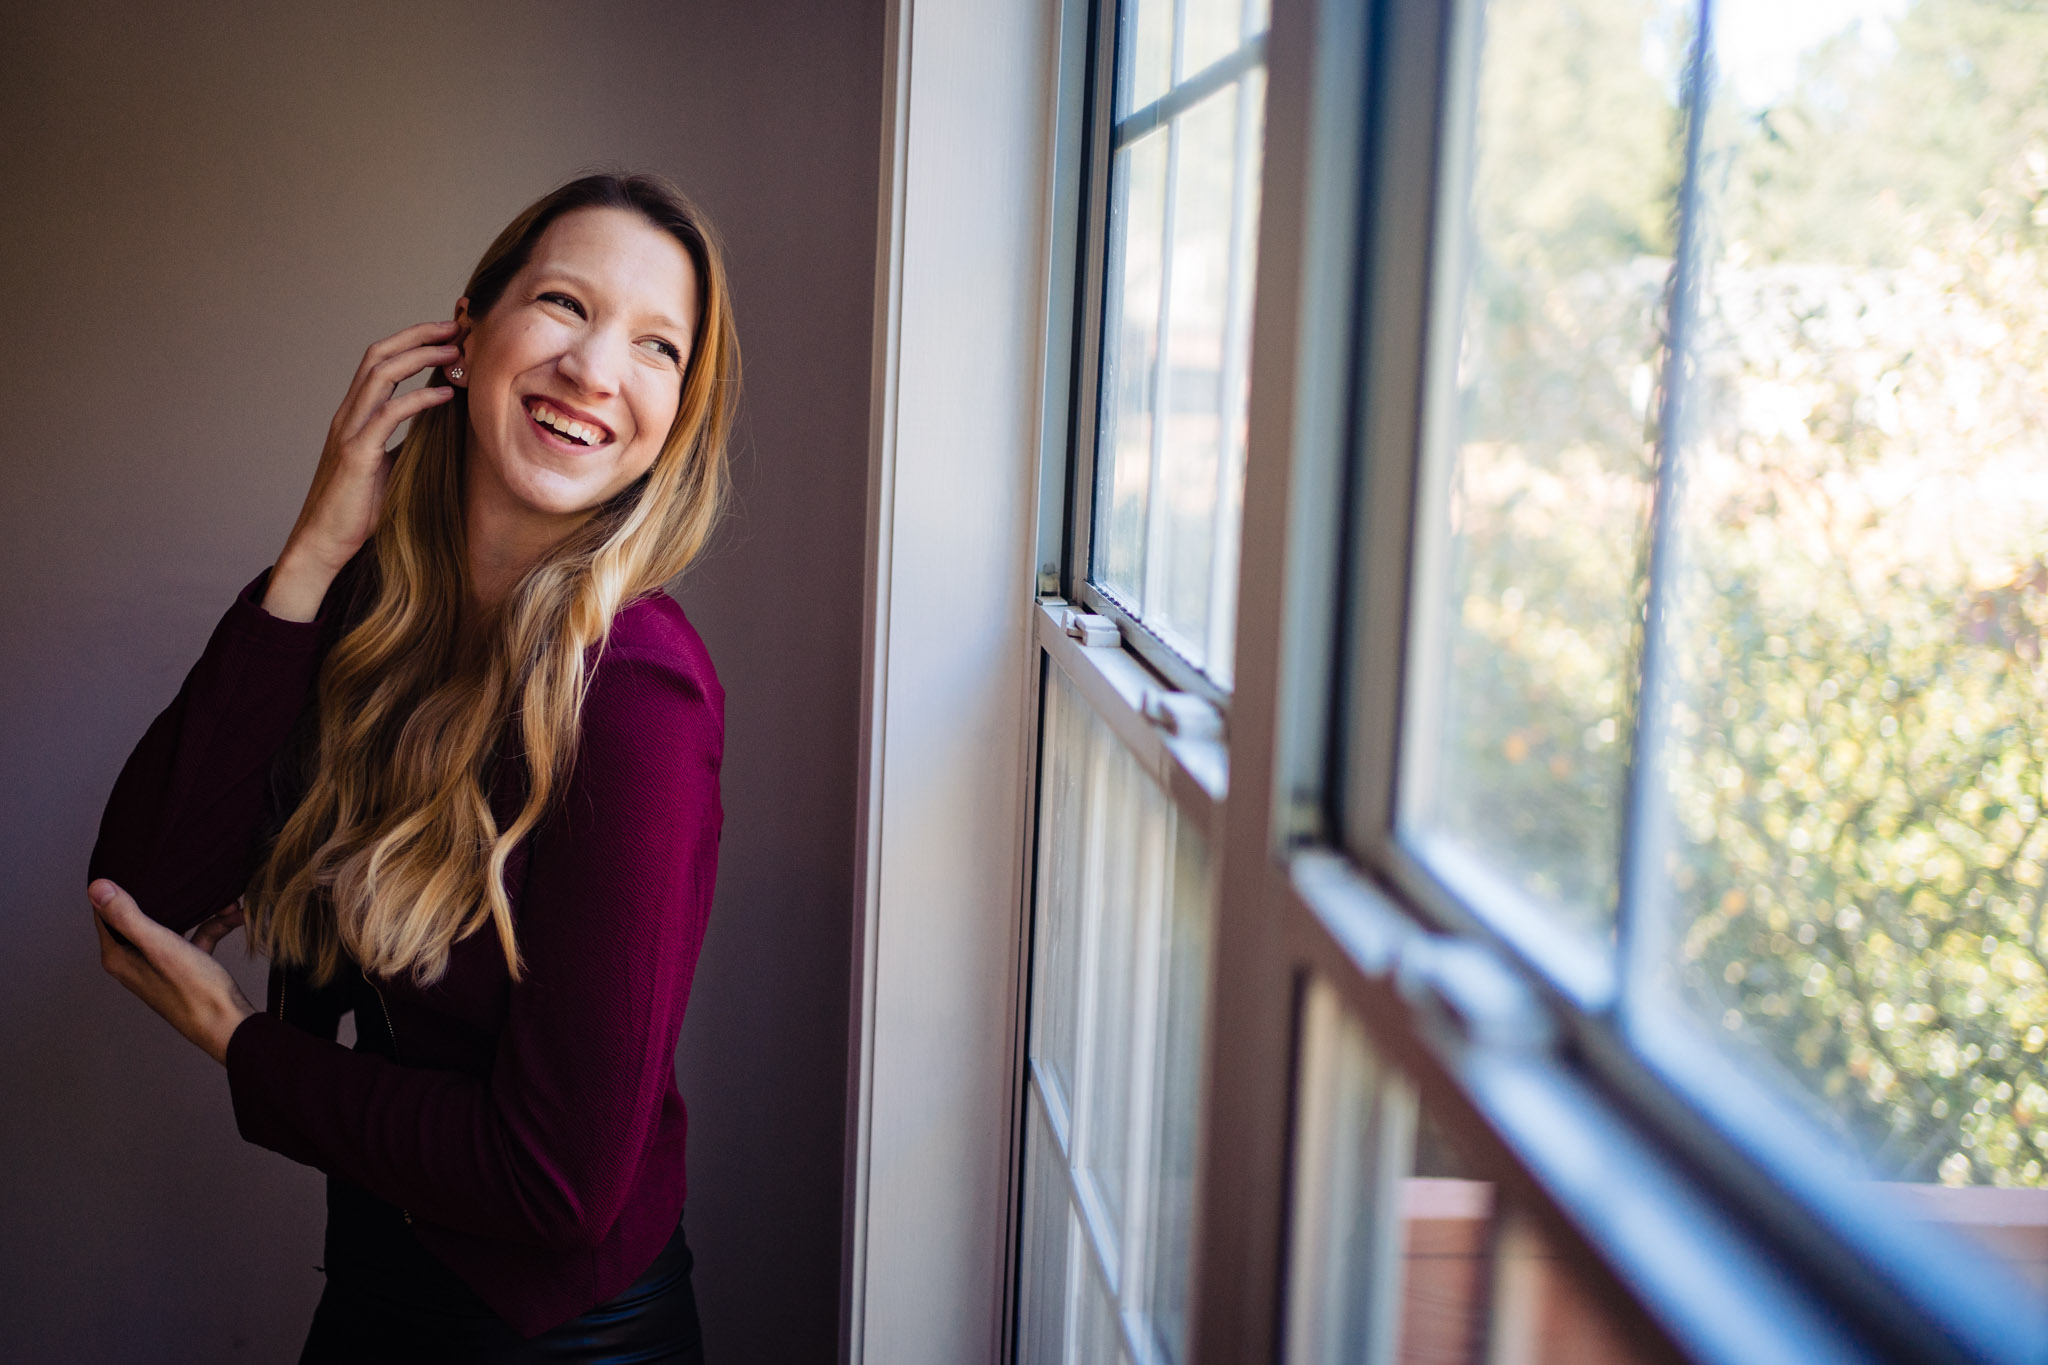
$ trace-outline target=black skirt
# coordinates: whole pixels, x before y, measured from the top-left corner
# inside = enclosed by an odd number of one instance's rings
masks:
[[[690,1277],[692,1262],[681,1224],[646,1272],[618,1296],[535,1338],[524,1339],[455,1274],[418,1243],[399,1210],[344,1181],[329,1178],[325,1250],[327,1282],[300,1358],[300,1365],[356,1365],[360,1362],[420,1362],[520,1365],[527,1362],[576,1362],[592,1365],[662,1362],[666,1365],[702,1365],[701,1337]]]

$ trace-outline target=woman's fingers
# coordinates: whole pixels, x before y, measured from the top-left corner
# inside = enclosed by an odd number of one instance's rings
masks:
[[[99,879],[89,886],[104,967],[113,977],[217,1061],[224,1058],[228,1038],[242,1019],[254,1011],[229,973],[210,956],[210,947],[201,949],[146,916],[127,893],[110,881]],[[226,919],[232,910],[214,918]]]
[[[96,911],[93,920],[100,947],[102,966],[111,975],[127,985],[127,974],[141,967],[146,967],[147,961],[133,942],[116,933]]]
[[[351,386],[360,385],[366,376],[384,361],[399,353],[443,341],[454,333],[457,324],[451,320],[436,320],[415,324],[373,343],[367,348]]]
[[[189,941],[194,945],[210,955],[226,935],[245,923],[242,905],[238,902],[201,923],[193,932]]]
[[[449,344],[436,344],[413,348],[393,354],[360,375],[345,399],[337,419],[336,433],[342,441],[356,441],[366,433],[379,414],[380,407],[390,401],[397,385],[416,373],[454,360],[459,354],[459,348]]]
[[[380,406],[358,434],[358,440],[369,442],[380,450],[401,422],[452,398],[455,389],[449,386],[424,386],[390,398]]]
[[[459,327],[453,320],[414,324],[370,346],[332,420],[307,496],[282,552],[263,606],[294,620],[311,620],[333,578],[374,532],[389,470],[385,446],[399,423],[452,396],[452,390],[439,385],[396,396],[396,386],[418,371],[453,362],[460,350],[451,343]]]
[[[170,931],[157,924],[144,915],[131,897],[115,883],[106,879],[99,879],[89,885],[88,894],[95,907],[97,920],[112,933],[117,943],[126,945],[128,951],[148,958],[151,938],[157,935],[169,935]]]

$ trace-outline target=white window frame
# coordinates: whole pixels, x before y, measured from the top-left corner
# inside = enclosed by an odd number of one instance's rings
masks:
[[[2048,1317],[2024,1295],[2003,1301],[1943,1259],[1941,1234],[1908,1243],[1798,1149],[1732,1141],[1598,1029],[1580,1028],[1570,992],[1521,964],[1512,941],[1411,865],[1389,836],[1400,701],[1431,258],[1449,72],[1480,0],[1276,0],[1267,52],[1266,131],[1236,654],[1227,748],[1172,740],[1143,718],[1147,690],[1200,687],[1127,630],[1124,650],[1080,648],[1042,597],[1075,592],[1072,490],[1077,382],[1076,320],[1101,243],[1082,199],[1097,0],[890,0],[877,278],[859,923],[852,1008],[842,1360],[887,1365],[1007,1360],[1012,1346],[1024,1084],[1022,1057],[1040,668],[1061,667],[1212,844],[1218,887],[1195,1217],[1189,1353],[1196,1365],[1278,1359],[1284,1313],[1294,1068],[1305,983],[1326,981],[1367,1025],[1375,1047],[1484,1158],[1579,1264],[1636,1303],[1684,1355],[1729,1365],[1840,1360],[2040,1361],[2048,1357]]]

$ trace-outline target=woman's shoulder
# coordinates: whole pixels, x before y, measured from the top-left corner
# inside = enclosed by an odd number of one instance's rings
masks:
[[[596,665],[596,677],[627,674],[665,681],[701,696],[722,713],[723,690],[705,644],[679,604],[665,592],[656,592],[624,606],[614,618],[610,634]]]

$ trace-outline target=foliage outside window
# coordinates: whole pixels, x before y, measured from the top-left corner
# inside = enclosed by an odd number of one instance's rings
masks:
[[[1663,0],[1497,0],[1484,9],[1453,433],[1436,496],[1438,575],[1420,600],[1436,631],[1405,816],[1410,837],[1462,847],[1590,952],[1613,959],[1618,915],[1657,945],[1655,976],[1622,985],[1640,1000],[1664,999],[1730,1055],[1777,1077],[1887,1178],[1950,1184],[2048,1185],[2048,789],[2048,677],[2040,659],[2048,612],[2048,10],[2004,0],[1853,0],[1794,7],[1748,0],[1711,5],[1711,60],[1692,83],[1697,6]],[[1660,603],[1666,685],[1644,766],[1650,824],[1627,827],[1655,515],[1670,519]],[[1618,870],[1631,837],[1659,851],[1640,904],[1623,907]],[[1680,290],[1690,331],[1672,346]]]

